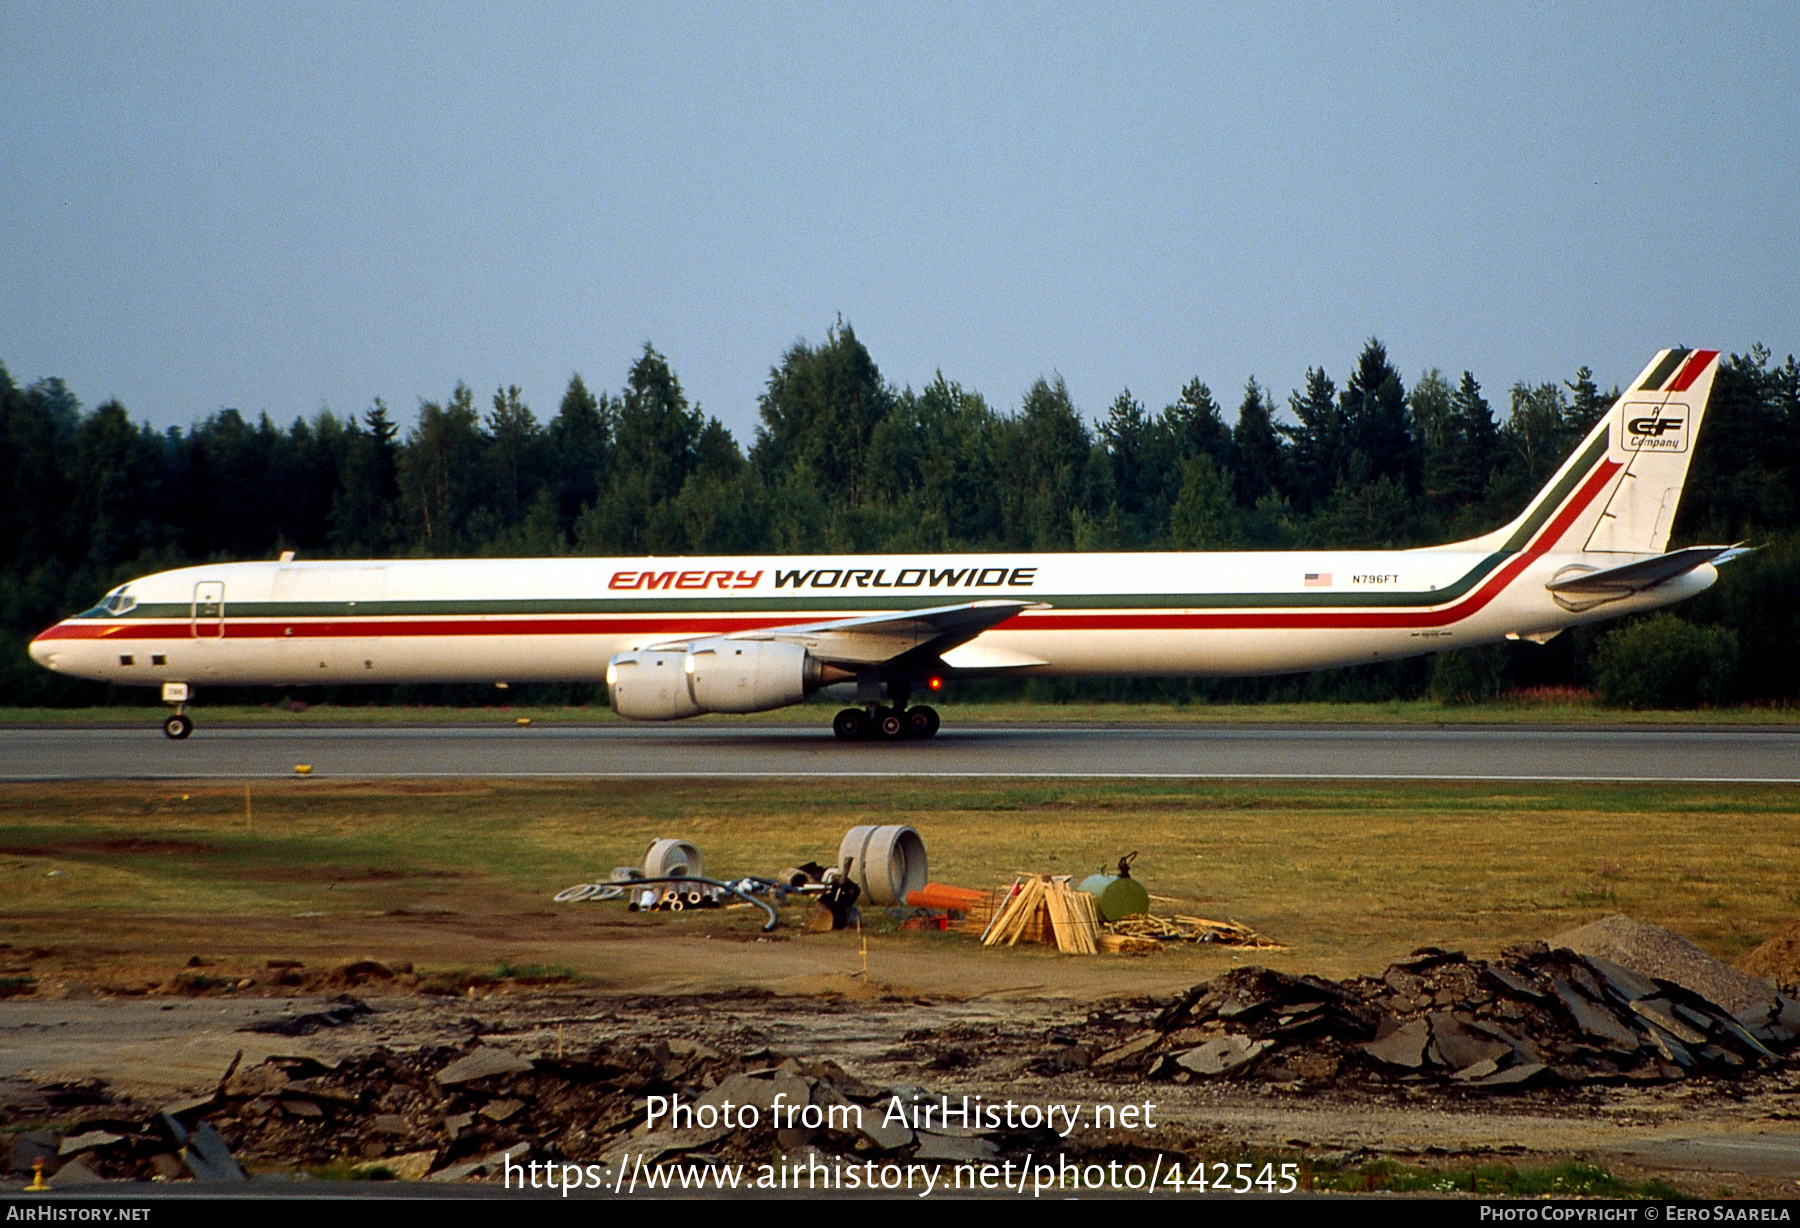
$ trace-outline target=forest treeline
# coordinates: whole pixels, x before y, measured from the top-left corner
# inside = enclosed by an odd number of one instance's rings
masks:
[[[1616,396],[1587,370],[1493,395],[1469,372],[1426,371],[1408,385],[1376,339],[1337,377],[1321,364],[1283,397],[1253,380],[1225,404],[1197,377],[1158,409],[1124,390],[1092,421],[1058,379],[1038,379],[1015,407],[1001,408],[941,375],[923,389],[893,387],[847,323],[816,344],[795,343],[771,370],[749,449],[687,399],[671,363],[647,344],[615,393],[573,376],[554,411],[536,411],[513,385],[483,398],[461,383],[402,431],[381,399],[356,416],[323,411],[286,424],[224,408],[183,429],[137,424],[116,400],[87,409],[59,378],[21,386],[0,365],[0,672],[6,704],[97,702],[109,693],[37,670],[24,654],[31,635],[135,575],[203,561],[271,558],[289,548],[304,558],[1028,550],[1171,550],[1404,547],[1470,537],[1511,519]],[[1621,703],[1780,701],[1800,696],[1800,368],[1758,346],[1723,360],[1671,544],[1748,541],[1763,548],[1730,566],[1719,586],[1670,615],[1567,633],[1547,646],[1513,645],[1282,679],[1028,683],[1031,695],[1187,699],[1481,697],[1515,686],[1593,687]],[[539,699],[592,699],[591,687],[537,688]]]

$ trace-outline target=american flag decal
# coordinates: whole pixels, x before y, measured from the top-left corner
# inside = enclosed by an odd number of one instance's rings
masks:
[[[1306,587],[1330,587],[1332,583],[1332,573],[1305,573],[1304,583]]]

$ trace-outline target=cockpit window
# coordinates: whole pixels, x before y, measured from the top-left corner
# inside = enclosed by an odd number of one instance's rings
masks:
[[[95,617],[120,616],[130,612],[137,605],[137,599],[120,589],[109,594],[95,607],[83,613],[80,617]]]

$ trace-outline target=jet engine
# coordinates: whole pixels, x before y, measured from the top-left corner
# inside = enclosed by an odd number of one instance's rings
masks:
[[[685,652],[641,651],[616,654],[609,662],[607,680],[616,712],[627,718],[641,720],[673,720],[708,712],[752,713],[800,703],[811,692],[827,684],[854,678],[854,674],[815,659],[801,646],[775,641],[716,639],[697,641]]]
[[[617,653],[609,661],[606,678],[615,712],[630,719],[652,721],[678,719],[697,715],[706,710],[694,703],[688,691],[684,652],[655,651]]]
[[[684,664],[690,697],[706,711],[734,713],[757,712],[799,703],[817,684],[807,687],[809,665],[817,666],[805,649],[796,645],[773,641],[737,641],[721,639],[691,645]]]

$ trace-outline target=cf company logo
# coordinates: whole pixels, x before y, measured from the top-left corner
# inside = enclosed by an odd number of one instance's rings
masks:
[[[1688,407],[1684,404],[1632,404],[1626,406],[1621,444],[1625,450],[1683,452],[1687,446]]]

